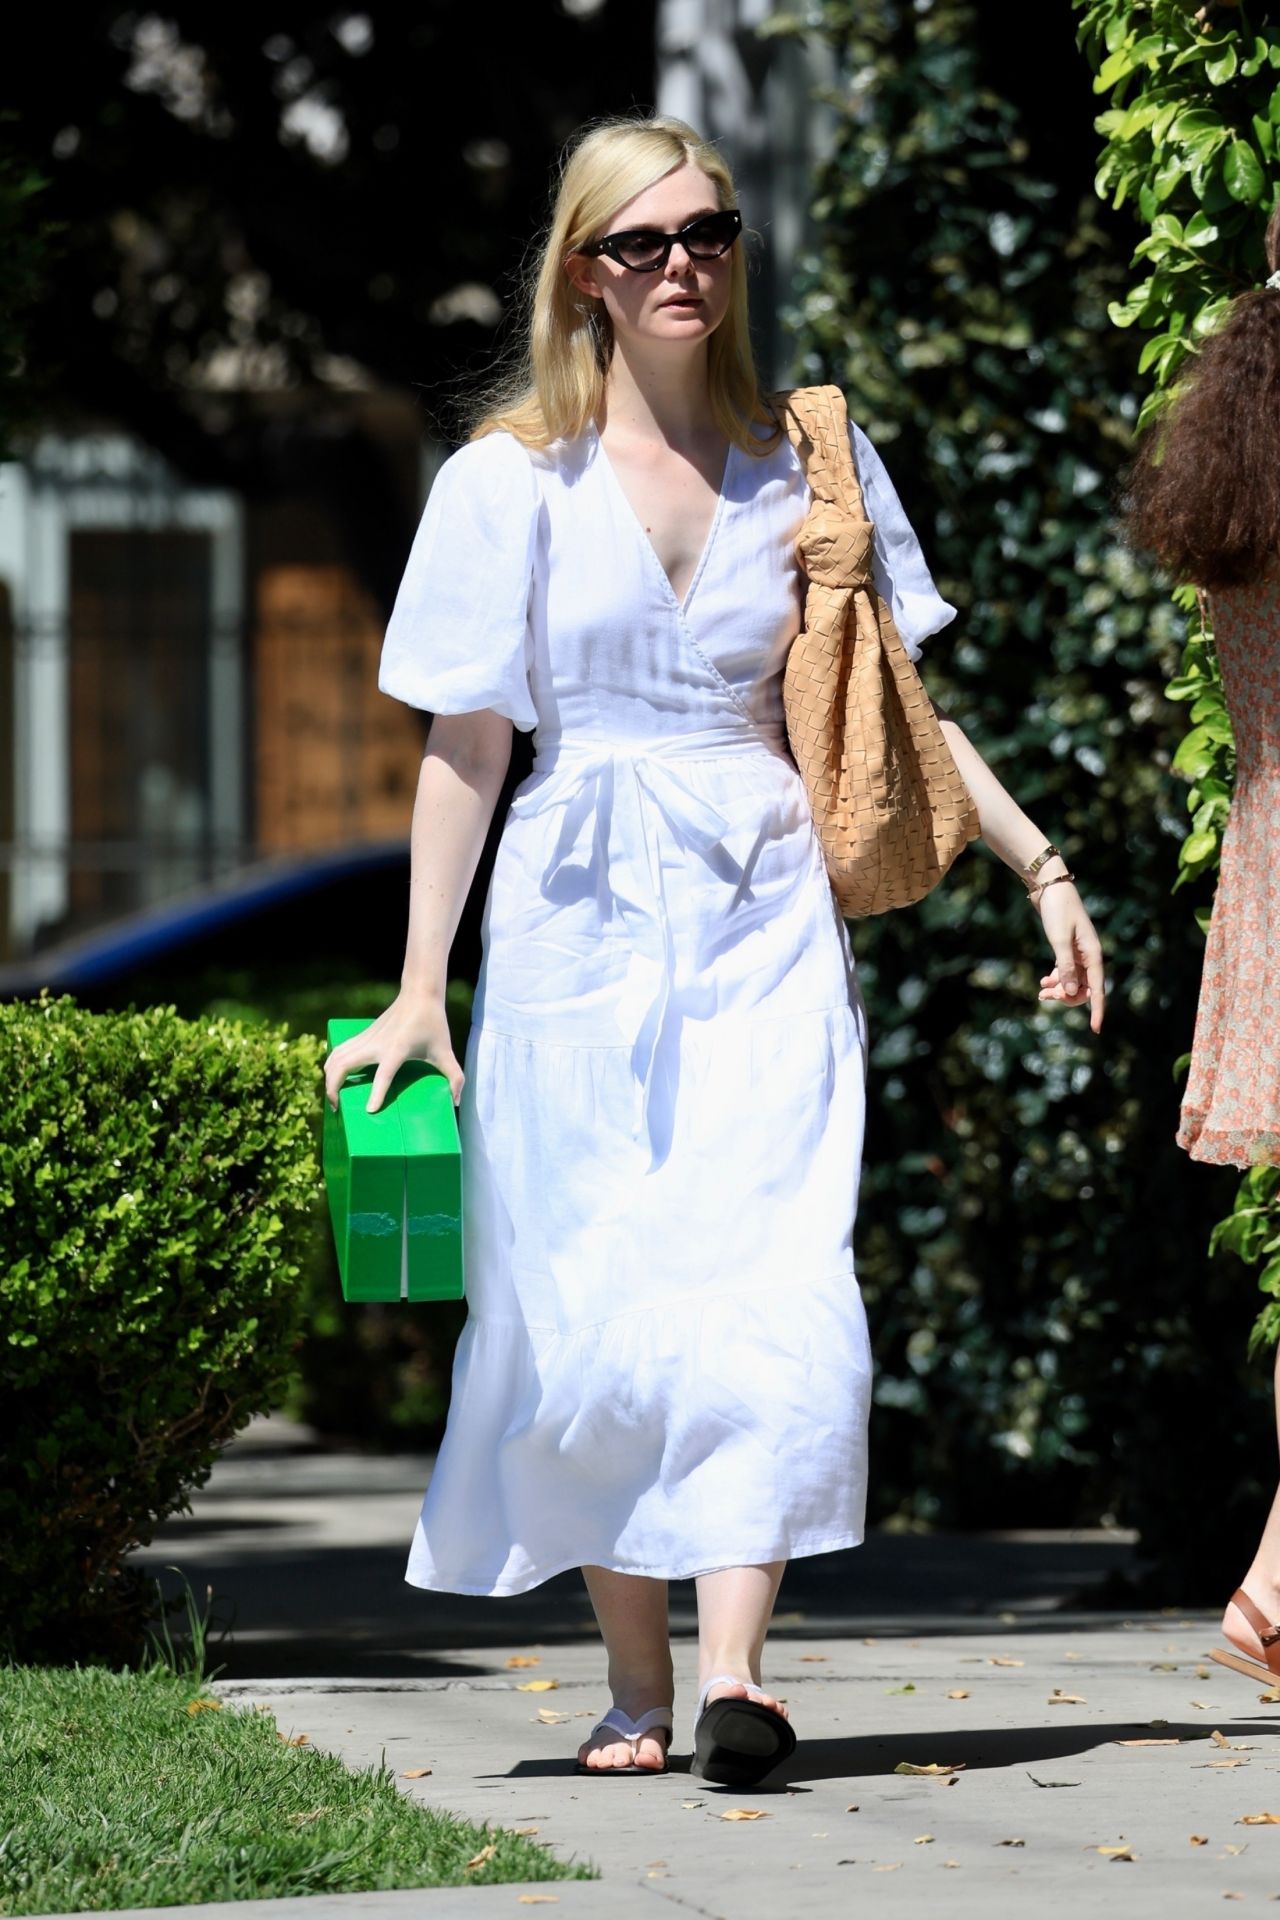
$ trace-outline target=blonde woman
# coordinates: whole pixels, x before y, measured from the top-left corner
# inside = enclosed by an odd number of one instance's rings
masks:
[[[438,1066],[462,1104],[468,1317],[457,1352],[448,1425],[409,1557],[409,1582],[452,1592],[510,1595],[580,1566],[603,1635],[613,1704],[577,1752],[591,1775],[664,1773],[673,1724],[667,1581],[694,1578],[700,1627],[693,1771],[735,1787],[759,1780],[795,1747],[786,1707],[762,1685],[762,1648],[786,1560],[855,1545],[863,1537],[871,1360],[851,1248],[863,1131],[865,1031],[846,931],[834,907],[803,786],[785,747],[778,673],[799,624],[803,593],[792,545],[809,500],[797,458],[760,399],[748,342],[745,271],[733,183],[721,156],[678,120],[632,119],[592,127],[567,158],[532,300],[525,381],[490,409],[435,480],[386,636],[380,686],[434,716],[415,803],[407,954],[399,997],[364,1035],[333,1050],[325,1072],[331,1101],[346,1072],[376,1062],[371,1108],[409,1056]],[[450,1048],[443,998],[448,953],[509,759],[512,727],[535,731],[535,770],[515,795],[496,858],[465,1077]],[[950,619],[875,451],[855,428],[854,453],[877,534],[876,577],[910,649]],[[1059,856],[1040,865],[1038,902],[1057,959],[1041,997],[1103,1009],[1098,943]],[[1021,871],[1046,844],[954,727],[949,733],[991,847]]]

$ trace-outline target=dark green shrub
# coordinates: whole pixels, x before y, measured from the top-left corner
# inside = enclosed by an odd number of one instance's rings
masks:
[[[0,1445],[0,1535],[4,1540],[0,1627],[6,1651],[29,1659],[135,1652],[147,1606],[141,1582],[122,1561],[206,1479],[219,1447],[255,1413],[279,1404],[289,1378],[300,1324],[300,1276],[320,1182],[313,1141],[320,1050],[312,1040],[219,1020],[187,1022],[167,1007],[101,1015],[45,995],[37,1002],[0,1004],[0,1081],[6,1094],[0,1128],[0,1380],[5,1432]]]

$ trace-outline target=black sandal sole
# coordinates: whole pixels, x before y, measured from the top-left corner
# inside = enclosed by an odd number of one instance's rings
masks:
[[[789,1721],[781,1714],[755,1701],[732,1696],[713,1701],[704,1711],[698,1723],[690,1773],[711,1783],[737,1787],[756,1785],[796,1750],[796,1737]]]

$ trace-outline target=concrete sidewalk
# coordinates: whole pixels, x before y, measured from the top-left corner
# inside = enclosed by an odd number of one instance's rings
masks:
[[[238,1619],[235,1642],[212,1653],[226,1698],[270,1706],[281,1727],[364,1767],[385,1757],[414,1799],[484,1823],[530,1829],[559,1859],[592,1864],[602,1880],[205,1907],[201,1913],[252,1916],[515,1915],[533,1895],[565,1915],[657,1914],[664,1906],[718,1920],[751,1920],[791,1908],[825,1920],[871,1899],[877,1913],[919,1913],[936,1901],[961,1920],[1046,1913],[1201,1914],[1207,1901],[1280,1899],[1280,1826],[1240,1823],[1249,1815],[1280,1812],[1280,1707],[1259,1703],[1259,1687],[1206,1661],[1217,1631],[1211,1618],[1119,1617],[1087,1607],[1090,1590],[1133,1559],[1120,1536],[874,1537],[863,1550],[795,1563],[788,1571],[766,1660],[766,1680],[787,1698],[801,1745],[783,1775],[752,1791],[711,1789],[687,1775],[696,1658],[692,1587],[671,1588],[678,1689],[672,1774],[654,1779],[586,1779],[573,1772],[574,1749],[605,1705],[603,1660],[578,1574],[511,1601],[472,1601],[403,1587],[404,1550],[430,1463],[297,1453],[297,1437],[260,1429],[230,1451],[189,1517],[173,1522],[143,1558],[158,1572],[173,1565]],[[897,1773],[900,1764],[958,1768],[936,1776]],[[520,1691],[527,1679],[554,1680],[552,1689]]]
[[[867,1644],[823,1635],[775,1649],[768,1680],[787,1700],[801,1743],[781,1776],[751,1791],[710,1788],[687,1773],[695,1659],[692,1645],[680,1646],[673,1773],[656,1779],[585,1779],[573,1771],[574,1749],[607,1701],[595,1642],[509,1649],[541,1660],[538,1668],[506,1670],[507,1650],[455,1651],[456,1677],[360,1686],[321,1680],[304,1687],[228,1681],[219,1692],[270,1706],[286,1734],[303,1733],[358,1767],[386,1758],[397,1774],[427,1766],[426,1778],[401,1783],[421,1803],[497,1825],[530,1828],[560,1859],[595,1865],[603,1883],[542,1885],[564,1911],[604,1915],[630,1894],[707,1916],[744,1920],[799,1908],[808,1916],[844,1916],[857,1901],[874,1900],[877,1912],[918,1914],[937,1901],[956,1917],[1053,1912],[1198,1913],[1230,1893],[1256,1903],[1280,1898],[1280,1827],[1238,1824],[1246,1814],[1280,1813],[1280,1708],[1258,1705],[1258,1688],[1202,1659],[1214,1639],[1208,1624],[1151,1622],[1066,1632],[932,1635]],[[467,1890],[417,1895],[427,1915],[487,1913]],[[962,1768],[940,1778],[896,1773],[901,1763]],[[517,1691],[530,1676],[558,1682],[550,1692]],[[518,1912],[514,1888],[504,1906],[491,1890],[495,1911]],[[726,1820],[729,1809],[747,1809],[760,1817]]]

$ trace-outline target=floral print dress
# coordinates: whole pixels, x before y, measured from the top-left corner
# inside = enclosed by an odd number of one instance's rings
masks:
[[[1280,943],[1280,573],[1273,573],[1254,585],[1215,592],[1212,602],[1216,645],[1237,748],[1237,777],[1210,926],[1190,1071],[1182,1108],[1179,1142],[1197,1160],[1224,1165],[1280,1164],[1280,1033],[1275,1016]]]

